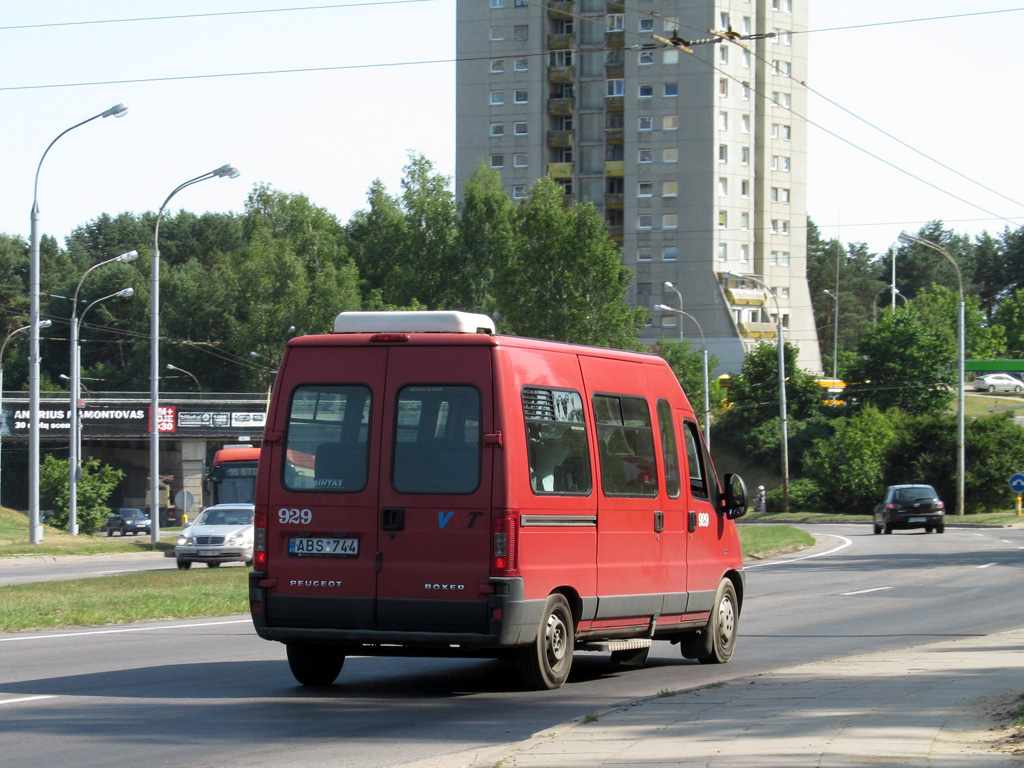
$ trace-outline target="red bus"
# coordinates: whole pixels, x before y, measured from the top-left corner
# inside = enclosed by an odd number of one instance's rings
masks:
[[[746,511],[746,488],[736,474],[718,480],[692,408],[668,364],[658,356],[498,335],[489,317],[457,312],[355,312],[338,315],[333,333],[292,339],[287,344],[268,413],[256,487],[254,569],[250,576],[250,612],[258,635],[285,644],[290,667],[298,682],[316,687],[334,683],[347,655],[488,655],[512,658],[529,688],[558,688],[567,679],[575,650],[605,651],[621,664],[642,664],[656,639],[678,644],[683,657],[725,663],[733,653],[744,592],[741,548],[734,521]]]
[[[219,450],[215,453],[210,471],[207,476],[207,491],[210,496],[206,506],[225,503],[252,503],[254,499],[255,486],[260,449],[251,447],[232,447]]]

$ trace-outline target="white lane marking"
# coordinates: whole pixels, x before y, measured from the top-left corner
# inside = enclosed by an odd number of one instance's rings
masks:
[[[852,540],[840,535],[832,534],[822,534],[824,535],[840,539],[843,543],[832,549],[827,551],[796,558],[745,565],[744,570],[761,567],[785,564],[798,562],[832,554],[852,545]]]
[[[56,695],[36,695],[34,696],[29,696],[5,700],[0,700],[0,705],[22,703],[47,699],[56,698]]]
[[[251,618],[187,624],[121,628],[115,629],[91,630],[79,632],[39,635],[0,637],[0,642],[9,642],[76,637],[82,637],[99,635],[179,629],[190,629],[198,627],[203,627],[238,624],[251,623]]]
[[[851,592],[844,593],[840,593],[840,596],[851,596],[864,594],[881,591],[890,590],[894,587],[887,586],[885,587],[881,587],[865,589]]]
[[[981,569],[990,567],[995,565],[998,563],[992,562],[977,566],[978,569]]]

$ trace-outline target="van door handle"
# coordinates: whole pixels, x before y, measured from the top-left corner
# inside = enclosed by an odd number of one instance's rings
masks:
[[[697,528],[697,521],[698,519],[696,511],[688,511],[688,531],[691,533],[695,532]]]
[[[664,530],[664,513],[660,510],[656,510],[654,513],[654,530],[657,534]]]
[[[404,508],[383,508],[382,513],[382,530],[395,531],[399,531],[404,529]]]

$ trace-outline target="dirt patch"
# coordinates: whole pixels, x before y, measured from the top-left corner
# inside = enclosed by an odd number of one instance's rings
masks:
[[[987,708],[988,712],[995,724],[992,729],[992,734],[995,738],[993,746],[996,751],[1024,757],[1024,695],[1015,694],[1006,697],[1002,700],[991,703]]]

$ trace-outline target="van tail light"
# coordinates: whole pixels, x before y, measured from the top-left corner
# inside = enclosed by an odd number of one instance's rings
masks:
[[[269,518],[268,509],[265,505],[256,505],[254,513],[254,549],[253,564],[254,570],[264,570],[267,563],[267,531]]]
[[[518,522],[519,516],[517,511],[507,510],[503,516],[495,517],[492,524],[493,542],[493,562],[492,575],[503,577],[518,576]]]

